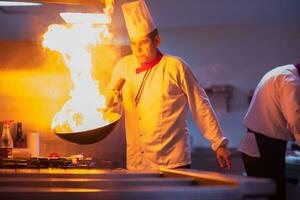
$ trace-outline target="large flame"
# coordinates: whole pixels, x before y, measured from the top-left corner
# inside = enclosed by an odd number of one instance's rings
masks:
[[[48,31],[44,35],[43,46],[55,51],[60,52],[63,56],[66,64],[70,70],[71,77],[73,82],[73,88],[70,92],[70,98],[64,105],[60,111],[53,117],[51,128],[58,132],[78,132],[97,128],[105,125],[109,122],[103,119],[101,109],[105,107],[105,97],[99,93],[99,82],[92,79],[92,56],[89,47],[96,45],[102,44],[104,39],[110,38],[110,34],[107,23],[111,21],[111,19],[113,0],[107,0],[106,8],[100,18],[96,16],[77,13],[74,15],[76,24],[71,24],[63,25],[53,24],[48,27]],[[67,12],[68,19],[72,21],[72,15]],[[90,20],[92,19],[97,19],[97,21]],[[83,20],[80,20],[81,16]],[[102,18],[103,22],[100,21]]]

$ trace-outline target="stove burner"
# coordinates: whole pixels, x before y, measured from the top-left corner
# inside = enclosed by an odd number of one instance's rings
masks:
[[[4,158],[0,158],[0,168],[12,168],[17,169],[21,168],[34,169],[51,168],[72,169],[110,169],[117,168],[117,163],[113,161],[109,160],[101,160],[99,161],[95,158],[85,157],[87,158],[58,158],[38,157],[32,157],[34,158],[26,159],[16,159]]]

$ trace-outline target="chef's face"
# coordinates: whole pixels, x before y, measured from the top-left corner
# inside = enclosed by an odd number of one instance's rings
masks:
[[[137,59],[140,65],[141,64],[146,63],[152,61],[156,56],[158,48],[160,43],[160,39],[158,34],[157,34],[154,36],[148,35],[143,37],[137,38],[130,38],[130,43],[133,54]]]

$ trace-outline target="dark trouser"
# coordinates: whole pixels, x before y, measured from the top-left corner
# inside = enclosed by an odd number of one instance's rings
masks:
[[[276,190],[277,192],[273,199],[276,200],[286,200],[286,185],[285,166],[285,162],[286,146],[287,142],[282,140],[270,138],[258,133],[254,133],[259,150],[261,158],[253,157],[249,156],[243,153],[242,152],[242,157],[247,175],[249,176],[269,178],[275,181],[276,185]]]

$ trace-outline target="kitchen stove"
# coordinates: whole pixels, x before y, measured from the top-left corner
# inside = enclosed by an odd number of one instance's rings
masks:
[[[71,169],[113,169],[118,167],[118,166],[117,162],[109,160],[105,160],[103,159],[99,160],[95,158],[87,157],[74,158],[70,157],[31,157],[33,158],[26,159],[14,158],[16,159],[6,158],[0,158],[0,168],[21,169],[23,168],[28,169],[41,169],[50,168]]]

